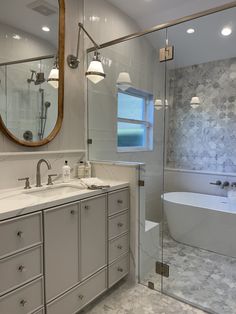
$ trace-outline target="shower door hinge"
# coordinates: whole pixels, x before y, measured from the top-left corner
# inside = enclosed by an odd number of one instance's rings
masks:
[[[92,144],[92,139],[88,139],[87,142],[87,144]]]
[[[154,283],[150,281],[148,281],[148,288],[152,290],[156,289],[155,288]]]
[[[156,273],[168,278],[169,276],[169,265],[159,262],[156,262]]]
[[[159,58],[161,63],[162,62],[169,61],[174,59],[174,46],[171,46],[163,48],[160,49],[160,53]]]
[[[146,185],[145,184],[144,180],[139,180],[138,182],[138,186],[142,187]]]

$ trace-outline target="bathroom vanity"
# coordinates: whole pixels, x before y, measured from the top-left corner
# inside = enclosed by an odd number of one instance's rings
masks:
[[[20,191],[0,197],[0,314],[73,314],[77,312],[128,274],[129,270],[129,188],[127,183],[111,183],[110,189],[96,191],[80,190],[58,195],[43,197],[43,188],[40,195]]]

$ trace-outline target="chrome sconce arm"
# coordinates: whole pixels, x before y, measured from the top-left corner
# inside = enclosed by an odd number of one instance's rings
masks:
[[[79,65],[80,61],[79,59],[80,41],[82,29],[94,45],[95,49],[96,47],[96,53],[100,47],[94,40],[88,32],[87,32],[82,23],[80,23],[78,24],[79,28],[78,33],[77,46],[76,51],[76,55],[73,55],[71,54],[67,56],[67,62],[69,67],[73,69],[76,69]]]

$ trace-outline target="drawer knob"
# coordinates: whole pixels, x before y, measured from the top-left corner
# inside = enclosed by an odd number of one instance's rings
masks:
[[[116,225],[119,227],[123,227],[124,224],[120,222]]]
[[[71,210],[70,214],[71,212],[71,215],[75,215],[75,210]]]
[[[118,272],[123,272],[123,268],[119,267],[117,269]]]
[[[88,205],[86,205],[84,206],[85,210],[89,210],[90,208],[90,206]]]
[[[84,296],[83,295],[79,295],[79,299],[82,300],[84,299]]]
[[[22,238],[23,234],[23,231],[18,231],[17,234],[18,237],[21,238]]]
[[[120,245],[117,245],[117,248],[121,250],[122,249],[122,245],[118,244]]]
[[[21,265],[18,267],[18,271],[21,272],[25,272],[26,270],[25,266]]]
[[[118,204],[123,204],[123,200],[119,199],[117,201]]]
[[[23,300],[20,301],[20,305],[24,307],[27,303],[27,301],[23,299]]]

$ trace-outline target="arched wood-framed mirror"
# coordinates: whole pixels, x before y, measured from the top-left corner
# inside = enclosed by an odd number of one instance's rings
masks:
[[[6,136],[17,144],[29,147],[36,147],[44,145],[53,140],[60,130],[63,121],[64,77],[64,53],[65,31],[65,0],[8,0],[1,5],[0,20],[0,42],[2,39],[0,55],[0,129]],[[14,8],[14,14],[11,8]]]

